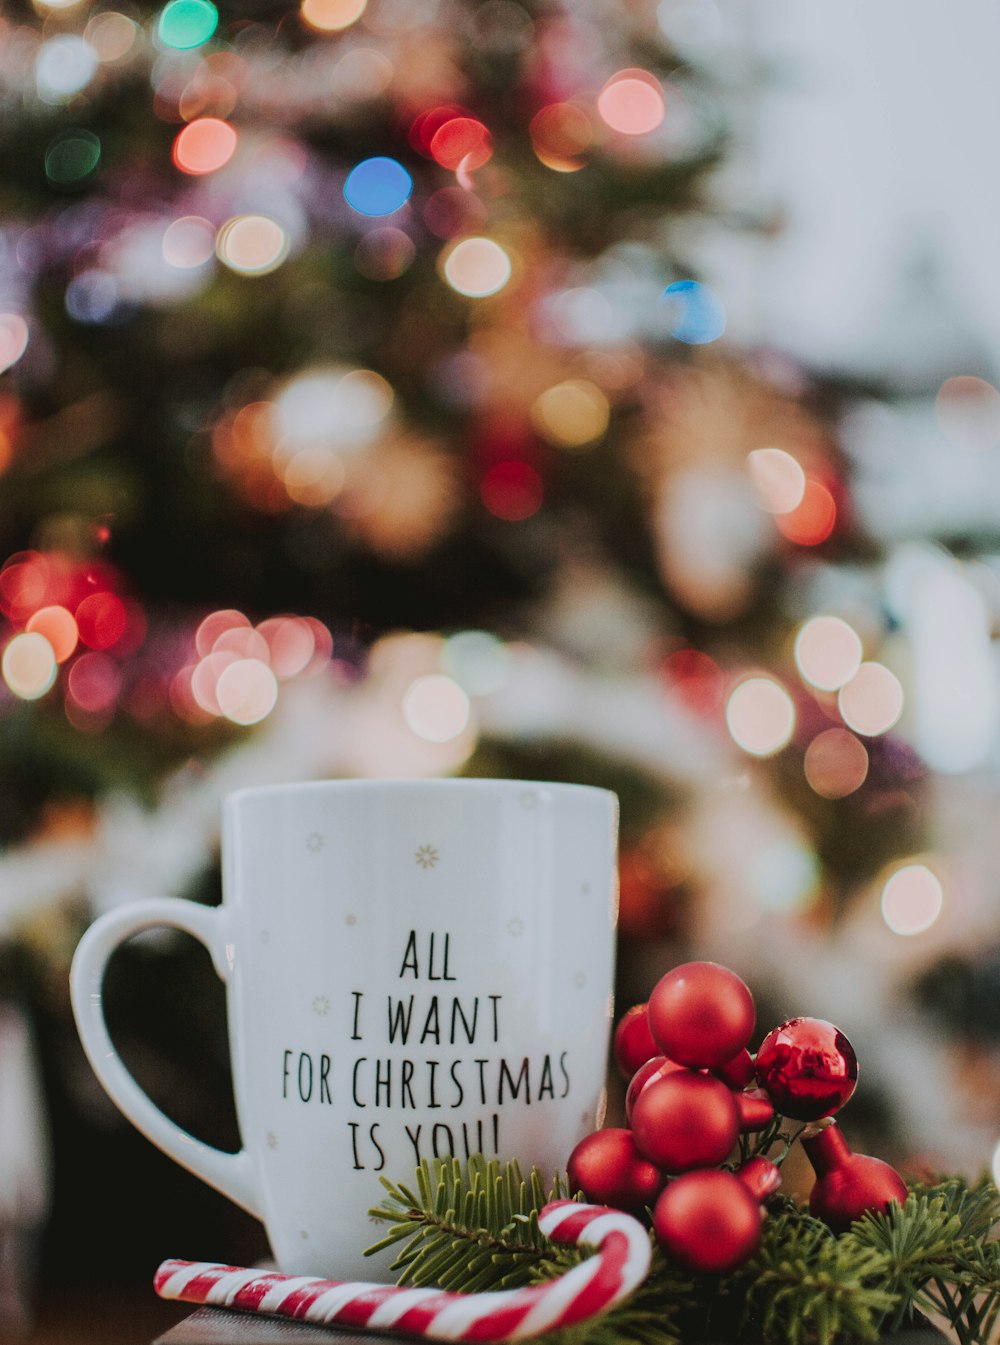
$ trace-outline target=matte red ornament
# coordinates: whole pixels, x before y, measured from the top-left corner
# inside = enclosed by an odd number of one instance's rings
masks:
[[[665,1175],[640,1153],[631,1132],[623,1128],[607,1128],[588,1135],[574,1147],[567,1164],[567,1172],[573,1191],[581,1191],[593,1203],[608,1205],[630,1212],[639,1212],[652,1205],[664,1185]]]
[[[625,1013],[618,1023],[614,1034],[613,1049],[615,1061],[623,1078],[630,1079],[639,1067],[654,1056],[662,1053],[651,1033],[647,1013],[647,1004],[643,1003],[634,1006]]]
[[[666,1254],[681,1265],[694,1271],[722,1273],[730,1271],[742,1264],[753,1254],[760,1242],[762,1213],[759,1202],[739,1177],[729,1172],[710,1170],[687,1173],[671,1181],[657,1201],[653,1216],[653,1226],[657,1240]]]
[[[724,966],[710,962],[689,962],[676,967],[661,978],[651,993],[648,1006],[649,1027],[662,1052],[679,1063],[693,1067],[717,1068],[729,1061],[748,1044],[755,1024],[755,1008],[750,990],[736,974]]]
[[[780,1169],[773,1162],[759,1155],[748,1160],[737,1170],[736,1175],[758,1201],[762,1202],[779,1188],[782,1180]]]
[[[756,1056],[757,1081],[770,1097],[777,1112],[784,1116],[803,1121],[815,1121],[833,1114],[849,1100],[855,1090],[858,1073],[857,1058],[849,1040],[835,1025],[824,1020],[796,1016],[771,1031],[764,1040]]]
[[[635,1101],[644,1087],[656,1077],[662,1077],[685,1068],[661,1055],[656,1055],[639,1067],[630,1082],[626,1093],[625,1104],[626,1119],[631,1123]]]
[[[755,1079],[755,1069],[754,1060],[749,1051],[744,1048],[730,1060],[717,1067],[713,1071],[717,1076],[734,1089],[743,1089]]]
[[[732,1091],[712,1076],[689,1070],[680,1070],[648,1082],[635,1100],[631,1120],[633,1134],[640,1152],[653,1163],[669,1173],[680,1173],[696,1168],[716,1166],[727,1158],[738,1136],[739,1124],[737,1105]]]
[[[884,1212],[893,1200],[904,1203],[907,1195],[906,1183],[897,1171],[884,1161],[870,1156],[853,1154],[836,1123],[830,1123],[816,1135],[802,1139],[802,1145],[817,1176],[809,1201],[810,1213],[821,1219],[836,1233],[844,1232],[867,1212]]]
[[[739,1128],[742,1133],[756,1132],[765,1129],[774,1118],[774,1107],[769,1097],[763,1090],[756,1089],[734,1094],[739,1115]]]

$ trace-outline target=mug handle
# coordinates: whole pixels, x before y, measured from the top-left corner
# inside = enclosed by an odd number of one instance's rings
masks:
[[[257,1218],[261,1217],[254,1162],[245,1148],[231,1154],[200,1141],[168,1118],[146,1095],[123,1064],[111,1040],[104,1017],[102,984],[108,961],[118,946],[129,937],[154,927],[169,926],[187,932],[207,947],[219,977],[227,982],[232,969],[232,944],[226,940],[226,916],[223,908],[204,907],[188,900],[163,898],[128,904],[99,917],[82,936],[73,960],[70,977],[72,1007],[84,1050],[101,1084],[121,1112],[162,1151]]]

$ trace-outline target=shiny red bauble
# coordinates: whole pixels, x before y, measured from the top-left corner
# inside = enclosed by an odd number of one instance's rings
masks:
[[[679,1063],[696,1068],[716,1068],[732,1060],[749,1042],[755,1023],[755,1009],[750,989],[734,972],[714,962],[689,962],[676,967],[661,978],[652,991],[648,1005],[648,1022],[653,1036],[663,1053]]]
[[[738,1168],[736,1174],[759,1203],[779,1190],[782,1180],[780,1168],[765,1157],[758,1155],[748,1160]]]
[[[685,1069],[662,1055],[656,1055],[639,1067],[630,1080],[626,1094],[625,1103],[626,1119],[631,1123],[635,1102],[639,1094],[647,1084],[655,1078],[664,1076]]]
[[[608,1128],[588,1135],[576,1145],[567,1162],[567,1172],[573,1191],[582,1191],[591,1202],[637,1213],[652,1205],[664,1185],[665,1175],[640,1153],[631,1131],[621,1128]]]
[[[683,1069],[649,1081],[635,1100],[631,1117],[632,1131],[639,1150],[645,1158],[668,1173],[681,1173],[697,1168],[717,1166],[727,1158],[739,1134],[739,1115],[733,1092],[711,1075]]]
[[[837,1124],[831,1123],[816,1135],[802,1140],[802,1145],[817,1175],[809,1200],[810,1213],[821,1219],[836,1233],[844,1232],[867,1212],[884,1212],[893,1200],[904,1204],[907,1194],[906,1182],[890,1165],[876,1158],[852,1153]]]
[[[777,1112],[784,1116],[803,1121],[814,1121],[831,1115],[847,1102],[855,1090],[858,1072],[857,1058],[850,1042],[836,1026],[824,1020],[806,1017],[795,1017],[773,1029],[764,1040],[756,1056],[757,1081],[770,1097]]]
[[[657,1201],[653,1216],[653,1226],[657,1240],[666,1254],[681,1265],[693,1271],[723,1273],[735,1269],[751,1256],[760,1243],[762,1212],[757,1199],[739,1177],[729,1172],[710,1170],[690,1172],[671,1181]]]
[[[654,1056],[661,1054],[661,1050],[651,1035],[647,1014],[647,1004],[634,1005],[620,1019],[615,1030],[613,1042],[614,1059],[620,1072],[625,1079],[631,1078],[639,1067]]]

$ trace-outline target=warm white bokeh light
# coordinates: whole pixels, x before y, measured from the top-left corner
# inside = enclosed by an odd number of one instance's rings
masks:
[[[820,615],[809,620],[801,628],[795,640],[795,660],[800,673],[805,680],[817,689],[831,691],[838,690],[855,676],[862,663],[863,651],[861,640],[856,632],[846,621],[834,616]]]
[[[822,797],[829,799],[845,798],[859,788],[868,776],[869,756],[864,744],[852,733],[843,728],[830,728],[818,734],[806,749],[803,765],[805,776],[811,788]]]
[[[457,292],[467,297],[480,298],[495,294],[505,286],[512,274],[511,260],[505,250],[491,239],[480,237],[464,238],[443,255],[442,271],[447,283]]]
[[[262,721],[274,709],[278,695],[278,684],[274,674],[267,664],[257,658],[240,658],[228,665],[218,678],[215,691],[220,710],[224,716],[233,722],[242,725],[249,725]]]
[[[904,693],[900,682],[888,668],[878,662],[867,662],[862,664],[853,678],[841,688],[838,697],[838,708],[846,724],[856,732],[868,736],[876,736],[886,732],[894,726],[901,716],[904,704]]]
[[[49,641],[40,632],[23,632],[14,636],[5,647],[0,665],[4,680],[12,693],[23,700],[34,700],[44,695],[55,682],[58,665],[55,652]]]
[[[229,269],[240,274],[251,276],[265,275],[277,269],[288,255],[290,241],[287,232],[277,221],[262,215],[247,214],[231,218],[220,228],[216,241],[216,251],[219,258]]]
[[[784,450],[769,447],[755,450],[748,455],[747,462],[752,486],[760,504],[770,513],[779,514],[791,513],[800,505],[804,497],[806,486],[805,472],[797,460]]]
[[[916,863],[898,868],[887,880],[882,888],[881,903],[883,917],[890,930],[901,936],[913,936],[928,930],[940,916],[943,905],[943,888],[940,880],[934,872],[924,864]]]
[[[763,757],[774,754],[788,744],[794,730],[796,717],[794,703],[785,688],[771,678],[754,677],[741,682],[730,695],[726,709],[726,720],[730,733],[737,745],[750,754]]]
[[[446,742],[459,736],[469,724],[470,704],[468,695],[453,679],[443,674],[430,674],[418,678],[408,687],[403,699],[403,714],[409,729],[419,737],[431,742]]]

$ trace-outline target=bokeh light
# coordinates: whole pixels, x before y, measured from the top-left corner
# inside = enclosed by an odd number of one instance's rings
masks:
[[[402,207],[409,199],[413,186],[412,175],[396,160],[382,155],[364,160],[356,165],[349,174],[344,184],[343,193],[347,204],[364,216],[379,217],[393,213]]]
[[[191,122],[180,131],[173,142],[172,158],[176,167],[190,175],[201,175],[215,171],[229,162],[236,150],[238,139],[236,130],[227,122],[217,117],[201,117]]]
[[[730,734],[739,747],[752,755],[760,757],[770,756],[784,748],[790,740],[795,727],[796,717],[794,703],[785,688],[769,677],[750,677],[740,683],[730,694],[726,708],[726,721]]]
[[[184,216],[173,221],[164,232],[162,246],[164,259],[169,265],[182,270],[193,269],[205,264],[215,256],[215,230],[209,220],[199,216]]]
[[[862,642],[856,631],[845,621],[837,617],[820,614],[806,622],[800,629],[796,637],[794,651],[796,663],[802,678],[818,689],[828,691],[838,690],[853,678],[860,667],[863,656]]]
[[[84,38],[93,47],[100,62],[109,63],[119,60],[133,49],[139,29],[135,21],[120,12],[106,11],[94,15],[88,22],[84,32]]]
[[[509,522],[522,521],[534,515],[541,507],[544,496],[544,484],[540,475],[530,464],[520,460],[504,460],[493,465],[483,477],[480,488],[482,501],[487,510],[496,517]]]
[[[512,274],[511,260],[505,250],[493,240],[483,237],[464,238],[447,250],[442,259],[442,271],[447,283],[457,292],[467,297],[478,298],[493,295],[506,285]]]
[[[402,707],[405,721],[414,734],[430,742],[447,742],[463,733],[469,722],[470,714],[470,703],[468,695],[459,684],[446,674],[429,674],[417,678],[408,688],[403,698]]]
[[[29,329],[25,320],[19,313],[4,312],[0,314],[0,373],[11,367],[23,356],[29,342]]]
[[[104,650],[115,646],[125,633],[127,625],[127,613],[124,603],[116,594],[108,592],[97,592],[85,598],[76,609],[75,617],[81,642],[93,649]]]
[[[171,0],[161,12],[157,29],[159,39],[165,46],[179,50],[189,50],[202,45],[212,37],[218,25],[218,12],[210,0]]]
[[[721,709],[725,698],[725,677],[717,662],[704,652],[691,648],[677,649],[665,658],[662,665],[662,673],[668,687],[690,710],[699,715],[712,715]]]
[[[540,436],[556,446],[567,448],[584,448],[595,444],[606,432],[610,417],[610,407],[607,397],[594,383],[583,379],[571,379],[555,385],[539,395],[532,407],[532,421]]]
[[[453,170],[472,171],[484,165],[492,157],[493,151],[492,137],[487,127],[477,119],[461,115],[445,121],[435,130],[429,141],[428,146],[431,157],[443,167]]]
[[[49,185],[61,190],[71,190],[82,186],[92,178],[100,164],[102,148],[98,136],[89,130],[75,129],[62,132],[52,139],[46,149],[44,157],[44,169]]]
[[[915,862],[896,869],[885,882],[881,895],[881,910],[885,922],[894,933],[904,936],[913,936],[926,931],[935,923],[942,911],[944,896],[942,883],[936,874],[925,864]]]
[[[88,324],[100,324],[114,320],[122,310],[123,305],[120,287],[114,276],[105,271],[97,269],[87,269],[74,276],[67,287],[64,301],[67,312],[76,321]]]
[[[410,236],[400,229],[390,225],[367,232],[358,243],[354,256],[355,265],[360,274],[371,280],[383,282],[397,279],[409,269],[416,257],[416,247]]]
[[[249,725],[259,722],[268,716],[274,708],[278,698],[278,682],[271,668],[261,660],[252,658],[238,658],[222,670],[216,683],[215,694],[222,715],[238,725]]]
[[[300,449],[281,467],[281,480],[290,499],[301,505],[316,507],[330,504],[342,491],[346,482],[347,472],[343,460],[327,445],[316,444]]]
[[[309,623],[303,619],[291,616],[281,616],[267,619],[258,625],[257,630],[267,643],[269,664],[278,680],[287,680],[300,674],[308,668],[316,651],[316,636]]]
[[[864,736],[876,736],[886,732],[894,726],[901,716],[904,705],[904,693],[901,683],[890,670],[878,662],[862,663],[857,673],[838,693],[838,710],[848,726]]]
[[[120,693],[122,682],[122,672],[116,661],[106,654],[96,652],[83,655],[74,662],[69,670],[66,687],[68,700],[85,713],[102,716],[113,709]]]
[[[630,135],[644,135],[654,130],[664,121],[665,105],[662,89],[655,77],[642,69],[629,69],[618,72],[606,83],[597,100],[597,110],[605,124],[619,133]]]
[[[511,667],[511,655],[505,644],[493,634],[479,630],[466,630],[446,638],[441,655],[441,667],[469,696],[486,696],[498,690],[508,678]]]
[[[558,172],[574,172],[585,165],[581,157],[593,144],[594,128],[590,118],[582,108],[573,103],[563,102],[546,105],[535,114],[529,127],[535,154],[544,165]]]
[[[289,254],[290,240],[284,228],[270,217],[256,214],[244,214],[229,219],[219,231],[216,241],[216,254],[228,268],[242,275],[261,276],[276,270]]]
[[[687,279],[671,283],[664,292],[663,300],[668,306],[670,313],[670,331],[672,336],[683,343],[695,345],[706,344],[716,340],[723,335],[726,325],[725,308],[719,296],[708,286],[694,280]]]
[[[790,454],[778,448],[761,448],[751,452],[747,459],[752,487],[762,507],[772,514],[788,514],[800,505],[805,494],[806,480],[805,472],[797,460]]]
[[[794,543],[805,546],[819,545],[830,537],[837,523],[837,505],[831,492],[824,483],[813,477],[807,475],[801,500],[791,511],[775,514],[775,523],[781,534]]]
[[[71,656],[77,647],[79,638],[77,622],[71,613],[62,605],[53,605],[40,608],[31,615],[26,624],[26,631],[37,632],[45,637],[52,649],[57,663],[63,663]]]
[[[392,387],[382,376],[371,370],[350,370],[337,366],[308,369],[290,380],[275,398],[272,415],[273,429],[281,449],[280,456],[287,462],[301,449],[316,446],[341,453],[353,454],[376,439],[391,409],[394,398]]]
[[[764,910],[783,913],[790,913],[808,908],[816,896],[821,874],[820,863],[814,851],[797,837],[770,838],[745,857],[745,878],[747,889]]]
[[[938,424],[947,438],[958,447],[983,451],[1000,446],[1000,392],[990,383],[980,378],[971,376],[958,376],[947,379],[940,387],[935,400],[935,407]]]
[[[35,75],[38,94],[43,101],[54,103],[66,101],[89,84],[98,66],[97,53],[84,38],[73,34],[60,34],[50,38],[39,48],[35,65]]]
[[[863,743],[845,728],[830,728],[818,734],[810,743],[804,755],[804,773],[811,788],[823,798],[834,800],[846,797],[861,787],[867,777],[869,766],[868,753]]]
[[[35,700],[44,695],[53,685],[56,679],[58,665],[52,646],[41,632],[23,632],[14,636],[5,647],[0,666],[5,683],[14,695],[25,700]]]
[[[302,0],[300,11],[303,19],[314,29],[324,32],[340,31],[347,28],[356,22],[365,11],[367,0]]]

